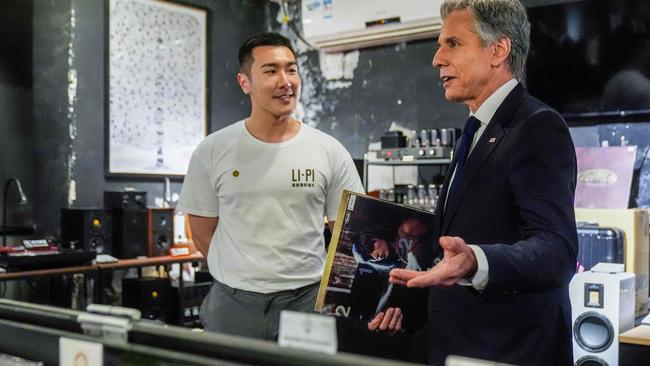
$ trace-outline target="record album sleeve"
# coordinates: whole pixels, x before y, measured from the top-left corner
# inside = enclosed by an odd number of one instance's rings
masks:
[[[623,209],[628,208],[633,176],[636,153],[636,146],[615,146],[611,147],[576,147],[577,171],[577,177],[574,207],[579,208],[600,208]]]
[[[402,328],[409,330],[418,328],[426,321],[427,289],[415,289],[388,283],[389,271],[395,268],[402,268],[426,271],[432,266],[434,249],[432,234],[434,214],[412,207],[383,200],[362,194],[344,191],[333,231],[324,272],[320,287],[315,310],[322,314],[343,317],[357,321],[368,322],[378,313],[390,307],[399,307],[403,313]]]

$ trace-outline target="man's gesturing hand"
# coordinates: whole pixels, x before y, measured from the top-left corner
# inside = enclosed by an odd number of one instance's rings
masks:
[[[393,269],[390,273],[389,281],[394,284],[405,285],[408,287],[426,287],[430,286],[449,287],[454,285],[462,278],[473,276],[477,268],[477,260],[473,251],[462,238],[458,237],[443,236],[439,238],[439,242],[444,251],[444,256],[441,262],[440,262],[428,271],[416,271],[401,269]]]

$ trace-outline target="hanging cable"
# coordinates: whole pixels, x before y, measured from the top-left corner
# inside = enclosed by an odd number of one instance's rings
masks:
[[[306,45],[307,45],[310,50],[315,50],[317,49],[304,39],[299,30],[298,30],[293,18],[291,16],[288,7],[289,0],[281,0],[281,4],[284,16],[283,15],[282,22],[283,24],[287,24],[294,34]]]

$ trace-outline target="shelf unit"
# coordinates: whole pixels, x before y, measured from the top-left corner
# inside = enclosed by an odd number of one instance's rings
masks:
[[[368,171],[370,166],[419,166],[447,165],[451,163],[451,159],[447,158],[416,159],[410,161],[398,160],[374,160],[368,159],[366,155],[364,158],[363,177],[363,182],[364,190],[368,191],[368,178],[369,180]]]

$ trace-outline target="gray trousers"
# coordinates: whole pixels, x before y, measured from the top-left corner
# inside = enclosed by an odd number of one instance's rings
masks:
[[[200,307],[200,318],[205,330],[246,337],[270,340],[277,340],[278,336],[280,314],[281,310],[288,310],[306,312],[313,312],[320,283],[317,283],[296,289],[265,294],[232,288],[215,280],[213,286]]]

